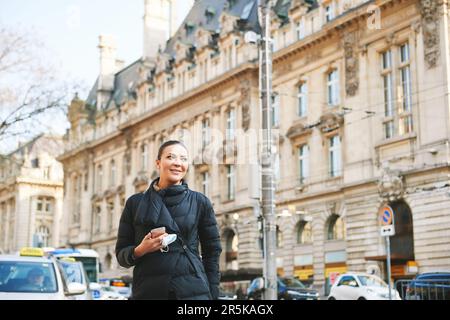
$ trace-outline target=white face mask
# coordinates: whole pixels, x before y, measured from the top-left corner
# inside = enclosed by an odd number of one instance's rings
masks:
[[[177,238],[177,235],[175,234],[170,234],[161,239],[161,245],[164,247],[159,250],[162,252],[168,252],[169,250],[169,244],[173,243]]]

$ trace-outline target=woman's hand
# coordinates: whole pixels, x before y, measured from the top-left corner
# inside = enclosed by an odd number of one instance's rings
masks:
[[[148,253],[154,252],[161,249],[162,247],[161,242],[162,244],[162,238],[163,238],[169,234],[165,233],[164,233],[159,236],[152,238],[151,232],[144,237],[144,238],[141,242],[134,250],[134,255],[137,259],[138,258]]]

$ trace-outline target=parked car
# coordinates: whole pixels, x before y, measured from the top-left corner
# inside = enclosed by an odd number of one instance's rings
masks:
[[[416,276],[407,286],[405,300],[450,300],[450,272],[435,272],[433,273],[423,273]]]
[[[219,287],[219,293],[218,300],[237,300],[237,295],[234,293],[228,291],[221,287]]]
[[[319,296],[317,290],[307,288],[301,281],[296,278],[292,277],[278,277],[277,285],[278,291],[278,300],[317,300]],[[258,300],[262,299],[262,295],[264,290],[263,278],[260,277],[253,280],[250,285],[247,291],[247,295],[249,300]]]
[[[120,293],[114,288],[110,286],[103,286],[101,287],[100,296],[99,300],[126,300],[128,299],[126,295]]]
[[[382,279],[377,276],[363,273],[347,273],[339,276],[331,288],[328,300],[389,300],[389,287]],[[399,292],[393,288],[391,288],[391,294],[392,300],[401,300]]]
[[[18,255],[0,255],[0,300],[58,300],[79,298],[81,299],[86,298],[87,284],[75,281],[69,282],[62,270],[61,262],[56,260],[52,257],[45,257],[43,249],[37,248],[23,248]]]

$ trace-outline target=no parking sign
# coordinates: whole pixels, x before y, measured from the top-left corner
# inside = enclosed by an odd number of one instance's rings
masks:
[[[391,236],[395,235],[394,220],[394,213],[392,209],[389,205],[386,205],[381,208],[380,213],[381,230],[380,231],[381,236]]]

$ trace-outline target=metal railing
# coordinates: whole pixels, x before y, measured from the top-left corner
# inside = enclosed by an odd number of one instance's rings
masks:
[[[416,279],[402,280],[404,279],[395,281],[394,287],[397,289],[400,295],[403,300],[450,300],[450,279]]]

